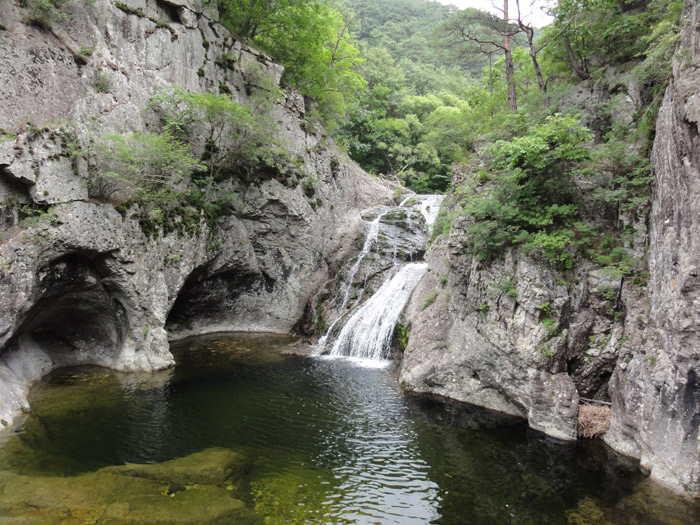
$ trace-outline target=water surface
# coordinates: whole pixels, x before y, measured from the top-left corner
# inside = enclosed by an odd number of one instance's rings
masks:
[[[403,396],[392,368],[367,368],[342,359],[316,359],[280,355],[290,340],[271,336],[216,336],[189,341],[175,348],[177,367],[158,374],[124,374],[88,367],[57,370],[31,391],[32,411],[19,432],[0,446],[0,471],[32,477],[75,476],[112,465],[158,463],[216,447],[234,450],[250,459],[252,466],[235,494],[268,523],[443,523],[563,523],[700,523],[698,507],[669,494],[640,475],[636,464],[613,453],[599,442],[591,441],[576,445],[556,443],[516,422],[485,411]],[[0,475],[0,508],[3,496]]]

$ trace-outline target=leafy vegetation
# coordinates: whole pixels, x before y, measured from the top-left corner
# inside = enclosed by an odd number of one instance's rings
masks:
[[[351,39],[352,16],[335,8],[333,3],[321,0],[218,0],[216,4],[223,23],[237,36],[268,52],[285,66],[284,81],[296,87],[304,94],[316,100],[320,114],[329,128],[334,128],[345,116],[347,104],[353,101],[356,93],[365,87],[365,82],[355,69],[363,61]]]
[[[105,198],[118,191],[126,198],[133,198],[143,202],[151,201],[161,203],[173,200],[186,186],[186,178],[195,170],[203,167],[192,154],[189,146],[179,141],[168,131],[161,133],[141,132],[118,135],[108,135],[101,137],[94,145],[93,166],[97,176],[93,179],[93,191],[102,191],[100,197]]]
[[[26,21],[31,24],[46,29],[51,29],[52,25],[68,19],[67,15],[63,9],[67,2],[64,0],[21,0],[19,5],[26,10]]]
[[[435,302],[438,296],[438,291],[432,291],[426,298],[421,306],[421,311],[425,310],[427,308]]]
[[[467,245],[481,262],[489,263],[509,247],[521,244],[527,251],[536,251],[548,261],[566,268],[572,268],[575,248],[586,243],[585,228],[577,223],[579,217],[578,194],[572,179],[582,161],[587,160],[590,154],[585,144],[592,138],[590,132],[581,126],[576,118],[568,115],[553,115],[542,124],[531,127],[526,134],[509,141],[499,141],[490,148],[487,168],[492,178],[484,185],[477,185],[463,197],[465,213],[471,216],[473,223],[467,232]]]
[[[403,353],[407,348],[410,337],[410,326],[402,323],[397,323],[394,331],[393,338],[397,347],[399,351]]]
[[[172,85],[153,94],[147,109],[158,118],[158,130],[94,137],[89,146],[77,149],[74,154],[88,157],[90,168],[89,194],[95,200],[111,202],[124,214],[132,204],[138,204],[139,219],[146,234],[157,234],[160,227],[167,231],[175,229],[191,233],[201,225],[202,219],[211,222],[223,215],[238,213],[244,206],[234,189],[237,184],[255,184],[273,177],[290,186],[295,186],[304,175],[300,161],[291,158],[288,152],[270,136],[274,126],[264,112],[255,114],[251,108],[240,105],[224,95],[189,92]],[[262,105],[270,101],[259,99],[258,103]]]
[[[629,224],[647,214],[652,174],[649,153],[655,119],[678,32],[683,0],[560,0],[552,10],[554,23],[539,31],[514,15],[507,22],[475,9],[462,10],[423,0],[210,0],[207,5],[236,36],[266,51],[285,66],[283,82],[296,87],[308,100],[307,131],[316,134],[315,119],[325,122],[327,131],[364,169],[422,192],[453,192],[452,213],[440,213],[433,236],[446,234],[457,217],[467,218],[466,246],[482,264],[489,264],[510,248],[519,248],[565,270],[575,267],[577,257],[587,257],[617,275],[636,275],[641,265],[629,253]],[[250,108],[233,102],[228,84],[220,84],[218,94],[190,93],[175,87],[156,92],[149,107],[158,117],[159,125],[150,132],[97,138],[93,140],[91,194],[98,199],[141,202],[150,216],[156,207],[166,214],[185,203],[201,210],[241,208],[233,191],[219,189],[230,181],[250,185],[273,177],[290,187],[299,184],[315,208],[323,203],[316,195],[320,181],[302,172],[301,163],[270,137],[275,124],[264,114],[282,94],[272,79],[256,78],[246,89],[251,101]],[[46,27],[65,18],[64,2],[55,0],[22,0],[29,21]],[[636,112],[622,119],[615,105],[633,84],[638,87]],[[571,95],[582,80],[601,98],[591,105]],[[110,76],[97,70],[94,86],[98,93],[112,90]],[[215,60],[222,69],[235,68],[235,57],[225,53]],[[115,6],[135,16],[147,16],[144,12],[117,2]]]

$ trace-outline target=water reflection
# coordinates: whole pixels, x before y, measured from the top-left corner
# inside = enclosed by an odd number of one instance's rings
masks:
[[[176,348],[177,368],[160,374],[128,375],[97,368],[65,369],[50,375],[31,392],[32,411],[20,432],[0,447],[0,469],[31,475],[73,475],[111,465],[160,462],[214,447],[226,447],[246,455],[254,464],[238,497],[271,523],[532,523],[700,523],[698,506],[673,497],[643,477],[635,464],[613,453],[599,441],[564,445],[527,430],[521,421],[474,408],[422,398],[405,398],[398,388],[394,370],[357,367],[350,361],[280,356],[289,339],[251,336],[224,340],[219,336],[188,341]]]

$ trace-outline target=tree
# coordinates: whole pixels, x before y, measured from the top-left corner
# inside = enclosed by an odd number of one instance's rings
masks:
[[[332,128],[345,116],[346,106],[365,85],[364,79],[356,72],[362,61],[352,39],[354,19],[350,13],[341,14],[330,2],[318,0],[219,0],[219,10],[222,22],[237,35],[252,42],[256,46],[268,52],[285,67],[284,80],[318,102],[321,115],[327,126]]]
[[[457,14],[441,26],[440,30],[443,42],[449,46],[453,46],[466,43],[470,45],[465,52],[473,54],[475,53],[489,56],[499,50],[504,53],[506,65],[506,79],[508,86],[508,106],[511,111],[517,111],[517,101],[512,54],[512,37],[522,31],[520,27],[511,23],[509,16],[508,0],[503,0],[503,8],[497,8],[502,14],[502,18],[474,9],[467,9]]]
[[[491,147],[488,153],[487,164],[489,185],[467,194],[464,209],[474,222],[467,232],[469,250],[483,263],[487,263],[502,255],[504,248],[521,244],[527,251],[536,251],[551,263],[568,268],[573,264],[574,250],[586,242],[587,228],[577,222],[579,211],[576,188],[573,179],[583,161],[590,157],[589,141],[593,138],[591,132],[580,125],[577,118],[569,115],[553,115],[540,124],[532,126],[525,135],[508,141],[499,141]]]
[[[547,44],[538,48],[535,45],[534,41],[535,31],[531,24],[526,23],[521,13],[520,4],[520,0],[515,0],[517,9],[517,14],[515,21],[527,38],[529,50],[531,58],[537,79],[539,89],[542,94],[546,94],[546,83],[543,76],[537,59],[537,55]],[[547,105],[546,98],[545,100],[545,105]]]
[[[295,175],[298,169],[285,149],[281,147],[273,137],[276,127],[265,115],[257,115],[249,108],[231,100],[225,95],[215,95],[207,93],[189,92],[177,86],[160,89],[151,99],[149,108],[155,110],[161,118],[163,131],[190,145],[194,150],[203,151],[201,159],[204,164],[198,178],[201,187],[208,186],[207,190],[216,191],[216,183],[225,178],[234,176],[246,180],[251,180],[264,173],[285,179],[291,175]]]
[[[187,184],[189,175],[203,166],[193,157],[189,146],[178,140],[170,133],[135,132],[123,135],[106,135],[96,140],[88,153],[91,158],[92,173],[91,192],[102,193],[94,197],[108,198],[115,193],[121,193],[123,197],[155,202],[161,204],[174,200]]]

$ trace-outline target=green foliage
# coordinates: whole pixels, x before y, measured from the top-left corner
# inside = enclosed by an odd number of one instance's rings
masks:
[[[352,20],[349,13],[344,16],[329,2],[318,0],[218,0],[218,7],[222,22],[237,35],[252,42],[268,52],[285,67],[284,81],[298,88],[302,93],[315,99],[318,103],[320,114],[328,127],[333,128],[345,117],[346,106],[365,85],[364,79],[355,71],[362,61],[352,40]]]
[[[438,296],[438,292],[436,291],[432,291],[426,298],[421,307],[421,311],[423,311],[424,310],[435,302]]]
[[[31,228],[44,224],[56,225],[57,223],[54,209],[48,206],[45,206],[33,204],[19,206],[20,219],[20,227]]]
[[[303,190],[306,197],[311,198],[315,195],[316,189],[320,183],[320,178],[312,176],[307,176],[304,180],[302,184]]]
[[[294,186],[296,178],[302,173],[299,162],[293,160],[285,149],[272,138],[274,123],[260,112],[255,115],[250,108],[241,105],[224,95],[214,95],[209,93],[189,92],[175,86],[158,91],[152,98],[149,107],[160,115],[163,131],[194,146],[205,146],[201,161],[206,167],[204,177],[216,182],[232,177],[248,182],[256,182],[274,177],[286,184]]]
[[[540,353],[545,357],[552,357],[555,353],[550,346],[545,343],[541,343],[536,346],[536,350]]]
[[[110,74],[105,71],[101,69],[96,69],[93,84],[94,89],[98,93],[108,93],[112,91],[114,87],[113,80]]]
[[[549,60],[558,62],[565,70],[570,64],[562,39],[554,36],[563,34],[570,42],[573,54],[585,71],[592,70],[594,64],[600,67],[637,61],[642,57],[646,59],[635,68],[635,76],[652,91],[663,90],[664,80],[669,69],[671,55],[678,36],[678,23],[683,7],[683,0],[652,0],[648,2],[637,2],[630,0],[560,0],[554,11],[556,17],[554,23],[544,30],[544,39],[554,39],[545,51]]]
[[[395,341],[399,351],[403,353],[407,347],[410,336],[410,331],[409,326],[401,323],[397,323],[394,333],[393,340]]]
[[[556,115],[546,119],[543,123],[531,127],[526,134],[509,141],[499,141],[489,151],[487,160],[495,178],[486,187],[467,192],[462,204],[465,212],[474,221],[467,233],[467,246],[481,263],[488,263],[501,255],[509,246],[522,245],[528,250],[538,253],[547,261],[561,267],[570,268],[577,248],[586,243],[586,229],[577,220],[579,210],[577,193],[572,179],[583,161],[587,160],[590,154],[587,144],[592,137],[589,131],[580,125],[575,117],[568,115]]]
[[[107,135],[100,138],[94,143],[92,158],[96,181],[91,190],[103,191],[102,195],[92,195],[101,199],[111,196],[103,193],[112,187],[111,193],[120,193],[122,197],[147,202],[164,203],[175,200],[187,184],[189,175],[194,171],[203,167],[192,155],[189,146],[176,139],[169,131],[161,133],[141,132],[118,135]]]
[[[478,313],[479,312],[485,316],[490,310],[490,305],[485,303],[483,304],[481,304],[477,309]]]
[[[163,28],[168,30],[171,34],[173,38],[177,38],[177,34],[173,27],[161,20],[151,16],[147,15],[143,10],[129,6],[121,2],[115,2],[114,5],[119,9],[128,14],[134,15],[139,17],[148,19],[155,24],[157,28]]]
[[[516,299],[518,295],[518,291],[517,290],[515,281],[511,278],[501,282],[497,283],[496,287],[499,293],[503,293],[509,297]]]
[[[556,313],[549,302],[545,302],[537,307],[537,309],[541,311],[544,316],[548,317],[552,317],[556,316]]]
[[[59,23],[68,19],[67,14],[63,11],[63,7],[68,4],[71,0],[21,0],[19,5],[25,9],[27,14],[26,22],[44,29],[50,30],[53,25]]]
[[[450,216],[446,206],[442,206],[434,222],[430,240],[432,242],[441,235],[447,236],[449,233],[451,225],[450,220]]]

